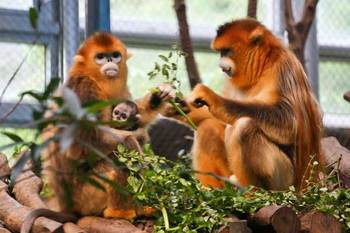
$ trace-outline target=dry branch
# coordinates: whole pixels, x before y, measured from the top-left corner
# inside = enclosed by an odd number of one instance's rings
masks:
[[[125,220],[107,219],[99,217],[95,217],[89,216],[91,217],[84,217],[79,220],[77,224],[80,227],[88,232],[99,233],[145,233],[145,231],[140,230],[129,222]]]
[[[184,0],[174,0],[174,7],[177,17],[180,35],[180,37],[181,45],[182,49],[186,54],[185,58],[186,68],[188,75],[191,88],[193,88],[196,84],[201,83],[201,81],[198,69],[194,57],[192,44],[190,36],[189,27],[187,20],[186,11],[186,6]]]
[[[253,18],[255,18],[256,20],[257,16],[257,6],[258,0],[250,0],[248,1],[248,5],[247,16]]]
[[[319,0],[305,0],[303,10],[302,16],[299,22],[296,22],[293,15],[292,0],[285,0],[285,9],[284,7],[285,21],[286,29],[288,33],[289,47],[295,54],[305,69],[305,63],[304,50],[306,42],[307,37],[316,13],[316,7]]]
[[[295,212],[291,208],[284,206],[271,205],[266,207],[261,208],[250,220],[254,226],[254,230],[259,230],[256,232],[261,232],[292,233],[299,233],[300,229],[300,222]]]
[[[30,208],[22,205],[8,195],[7,190],[7,186],[4,182],[0,181],[0,220],[2,220],[7,228],[15,232],[19,232],[22,224],[27,215],[31,212]],[[32,229],[32,233],[38,233],[53,232],[58,229],[62,227],[62,224],[52,220],[45,218],[40,217],[36,220]]]
[[[1,153],[0,154],[0,181],[2,176],[3,177],[9,176],[7,175],[10,174],[10,168],[8,164],[8,161],[6,155],[5,155]]]
[[[304,233],[341,233],[341,225],[334,216],[317,211],[312,211],[305,214],[300,217],[301,223],[301,232]]]
[[[31,171],[27,170],[23,172],[17,177],[16,182],[13,189],[13,192],[18,202],[26,206],[37,209],[38,208],[48,208],[46,204],[43,202],[39,194],[42,188],[43,184],[42,180],[38,177]]]

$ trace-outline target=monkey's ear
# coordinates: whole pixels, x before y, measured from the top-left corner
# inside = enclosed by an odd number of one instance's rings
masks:
[[[249,34],[249,39],[251,43],[255,45],[259,45],[263,43],[264,39],[264,31],[263,29],[258,27],[259,28],[257,28],[251,32],[250,36]]]
[[[75,63],[79,63],[84,62],[85,58],[81,55],[75,55],[73,59]]]
[[[133,53],[129,51],[127,51],[127,60],[130,59],[133,55]]]

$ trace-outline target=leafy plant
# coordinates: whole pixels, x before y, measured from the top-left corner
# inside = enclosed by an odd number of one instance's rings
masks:
[[[291,187],[286,191],[269,191],[252,186],[242,189],[236,187],[229,183],[222,189],[214,189],[203,187],[193,176],[193,172],[189,166],[188,157],[183,163],[184,156],[179,162],[173,162],[158,156],[153,153],[149,146],[146,146],[144,156],[132,151],[127,151],[123,146],[119,146],[115,154],[119,159],[123,163],[127,166],[131,173],[128,180],[129,184],[129,189],[134,195],[137,201],[145,205],[155,207],[158,211],[158,216],[155,221],[156,227],[156,232],[213,232],[221,226],[225,224],[225,217],[234,215],[244,217],[255,213],[258,209],[272,204],[285,205],[292,207],[295,211],[300,212],[316,209],[334,215],[340,222],[344,223],[347,230],[350,230],[350,190],[343,188],[338,188],[331,191],[324,182],[312,183],[311,181],[305,191],[301,193]],[[328,182],[333,177],[327,177]]]
[[[84,161],[77,161],[76,166],[81,166],[84,162],[92,167],[97,158],[106,159],[116,166],[126,166],[130,171],[127,190],[119,186],[114,182],[96,174],[96,179],[91,179],[85,174],[77,174],[82,179],[98,188],[103,189],[99,181],[107,182],[121,192],[131,192],[140,204],[154,207],[157,211],[155,218],[156,232],[213,232],[225,223],[224,217],[235,215],[242,217],[255,213],[261,207],[273,204],[286,205],[290,206],[299,212],[316,208],[321,211],[332,214],[343,223],[347,231],[350,231],[350,190],[341,187],[337,171],[332,172],[324,181],[315,183],[310,180],[306,189],[302,193],[298,192],[292,187],[287,191],[273,192],[254,187],[250,187],[243,189],[238,188],[229,183],[222,189],[214,189],[203,187],[194,177],[195,172],[190,167],[189,156],[184,156],[177,162],[169,161],[154,154],[149,145],[145,146],[143,155],[136,152],[127,150],[119,144],[112,158],[105,155],[91,145],[85,145],[95,152]],[[37,100],[37,104],[33,109],[33,122],[29,125],[35,128],[36,133],[33,140],[26,140],[14,133],[5,132],[1,133],[11,140],[10,144],[0,147],[0,151],[10,147],[16,147],[16,155],[24,148],[28,149],[18,160],[12,170],[11,178],[13,182],[26,163],[30,158],[37,169],[41,168],[41,151],[52,141],[60,142],[62,151],[71,145],[75,130],[80,127],[102,127],[110,122],[99,122],[95,116],[97,111],[112,103],[108,102],[92,102],[81,106],[75,94],[68,90],[63,90],[62,97],[57,97],[54,92],[60,82],[59,78],[53,78],[43,93],[28,91],[21,96],[29,95]],[[159,56],[163,62],[155,66],[155,70],[149,73],[150,78],[160,77],[176,88],[181,84],[176,80],[177,60],[172,51],[166,56]],[[39,137],[49,125],[54,125],[62,131],[53,137],[45,140],[38,140]],[[50,195],[50,190],[44,189],[44,195]],[[177,57],[184,55],[177,51]],[[182,97],[178,90],[178,97]]]
[[[184,97],[182,92],[180,91],[181,83],[177,78],[178,62],[180,58],[186,55],[186,54],[178,49],[177,46],[173,46],[173,50],[168,53],[168,55],[157,55],[161,59],[160,63],[156,62],[154,67],[152,71],[148,72],[149,79],[151,80],[156,78],[160,78],[163,83],[167,83],[171,85],[176,91],[176,95],[177,99],[181,101]],[[175,101],[171,100],[169,101],[176,111],[183,116],[194,130],[198,128],[196,126],[193,122],[185,113],[182,109],[180,103]],[[151,89],[151,93],[156,93],[160,91],[156,88]]]

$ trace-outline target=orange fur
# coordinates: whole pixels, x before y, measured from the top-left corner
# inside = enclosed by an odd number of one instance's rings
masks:
[[[48,178],[48,182],[55,192],[55,197],[58,201],[60,211],[76,213],[80,215],[105,215],[105,217],[131,218],[135,217],[137,213],[136,208],[130,196],[121,194],[115,190],[112,186],[96,177],[93,172],[97,173],[110,179],[125,187],[128,175],[127,171],[121,169],[117,169],[109,163],[103,160],[98,160],[94,166],[88,170],[90,178],[99,181],[107,191],[103,192],[92,185],[79,179],[76,172],[80,169],[71,165],[86,159],[93,152],[87,147],[77,141],[77,138],[109,156],[119,143],[125,143],[129,137],[134,134],[130,131],[117,130],[107,126],[106,129],[111,132],[102,131],[100,128],[87,128],[81,127],[76,134],[75,142],[65,152],[60,153],[59,143],[55,142],[50,144],[44,153],[46,166],[48,169],[44,171]],[[65,84],[65,86],[73,90],[79,98],[82,104],[84,104],[89,101],[128,99],[131,97],[127,86],[127,68],[126,61],[128,56],[126,48],[120,40],[112,35],[107,33],[96,33],[85,41],[79,49],[69,72],[69,77]],[[95,61],[98,53],[106,53],[110,54],[117,51],[121,54],[121,61],[116,63],[118,67],[118,72],[113,76],[109,76],[101,71],[104,64],[99,64]],[[154,119],[160,108],[150,107],[151,103],[152,95],[148,94],[143,99],[138,101],[138,108],[141,109],[141,119],[145,125]],[[97,114],[98,119],[104,121],[111,121],[111,107],[106,107]],[[71,188],[72,206],[68,205],[64,187]],[[50,127],[44,136],[52,135],[52,133],[59,133],[58,129]]]
[[[196,86],[188,99],[189,103],[195,106],[200,102],[208,105],[210,113],[217,119],[226,124],[224,139],[228,164],[231,173],[236,175],[241,185],[252,184],[270,189],[284,189],[293,184],[299,188],[305,186],[305,178],[309,176],[310,171],[308,167],[312,155],[320,162],[320,140],[321,118],[317,103],[312,93],[302,66],[294,55],[268,30],[256,20],[244,19],[228,23],[218,28],[218,34],[211,45],[213,49],[220,52],[225,59],[229,59],[230,62],[223,63],[223,67],[229,76],[226,82],[224,93],[226,97],[221,97],[204,85]],[[223,156],[224,152],[210,155],[215,158],[208,159],[200,154],[206,151],[202,150],[193,155],[198,159],[204,159],[200,162],[205,173],[205,164],[211,164],[215,159]],[[207,135],[201,141],[212,141],[215,136]],[[204,136],[198,130],[195,141]],[[212,124],[213,128],[220,129],[218,125]],[[211,147],[219,148],[222,144],[218,144]]]

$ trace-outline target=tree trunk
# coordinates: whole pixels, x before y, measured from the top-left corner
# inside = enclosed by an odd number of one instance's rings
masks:
[[[272,206],[263,207],[254,215],[250,221],[254,227],[253,230],[254,231],[262,233],[265,232],[288,233],[299,233],[300,229],[300,222],[295,212],[291,208],[284,206],[270,205]]]
[[[248,3],[248,5],[247,16],[255,19],[257,18],[257,6],[258,0],[249,0]]]
[[[299,60],[303,66],[306,71],[305,61],[304,50],[309,31],[310,29],[316,13],[316,7],[319,0],[305,0],[303,9],[302,16],[299,22],[295,22],[292,5],[292,0],[284,0],[285,25],[288,35],[289,46]]]
[[[301,233],[341,233],[341,226],[337,219],[331,215],[327,214],[317,211],[313,211],[309,212],[301,216],[300,221],[301,219]]]
[[[182,50],[186,53],[185,59],[186,67],[191,88],[193,88],[196,84],[201,83],[201,81],[196,63],[194,57],[192,44],[190,36],[186,13],[186,6],[184,0],[174,0],[174,7],[177,17],[180,35],[181,46]]]

